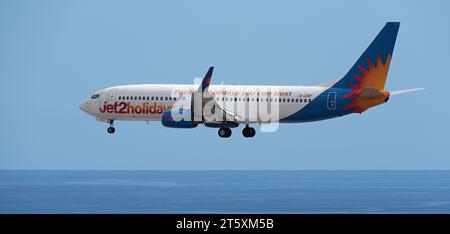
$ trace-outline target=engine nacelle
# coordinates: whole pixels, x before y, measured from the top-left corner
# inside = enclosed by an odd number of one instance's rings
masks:
[[[162,115],[161,122],[165,127],[174,128],[194,128],[198,125],[194,123],[192,119],[192,113],[191,109],[187,108],[180,108],[178,109],[173,109],[164,111]]]

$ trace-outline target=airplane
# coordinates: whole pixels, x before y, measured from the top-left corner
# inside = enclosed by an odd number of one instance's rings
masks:
[[[201,82],[187,85],[177,84],[149,84],[114,86],[97,91],[91,97],[80,104],[79,108],[99,120],[110,124],[106,131],[111,134],[115,132],[114,121],[160,121],[163,126],[171,128],[195,128],[200,124],[212,128],[218,128],[218,135],[223,138],[229,138],[232,133],[231,128],[235,128],[242,124],[246,126],[242,130],[243,137],[255,137],[256,131],[250,124],[281,123],[300,123],[324,120],[343,116],[354,113],[362,113],[371,108],[387,102],[392,95],[420,90],[425,88],[420,88],[390,92],[384,89],[400,24],[399,22],[387,22],[383,28],[369,46],[345,75],[340,79],[313,86],[262,86],[240,85],[210,85],[214,67],[211,66]]]

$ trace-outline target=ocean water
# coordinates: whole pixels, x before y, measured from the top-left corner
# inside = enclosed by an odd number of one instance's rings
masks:
[[[166,213],[450,213],[450,171],[0,171],[0,213]]]

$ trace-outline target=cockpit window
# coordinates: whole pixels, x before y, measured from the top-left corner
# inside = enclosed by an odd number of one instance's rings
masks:
[[[95,99],[99,97],[99,94],[95,94],[91,96],[91,99]]]

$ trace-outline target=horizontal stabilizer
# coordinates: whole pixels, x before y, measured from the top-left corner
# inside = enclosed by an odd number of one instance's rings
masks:
[[[358,96],[364,98],[373,98],[381,96],[383,96],[383,93],[378,90],[374,88],[366,88],[362,89]]]
[[[391,91],[390,93],[391,95],[395,95],[404,93],[417,91],[426,89],[425,87],[423,88],[418,88],[405,90]]]

